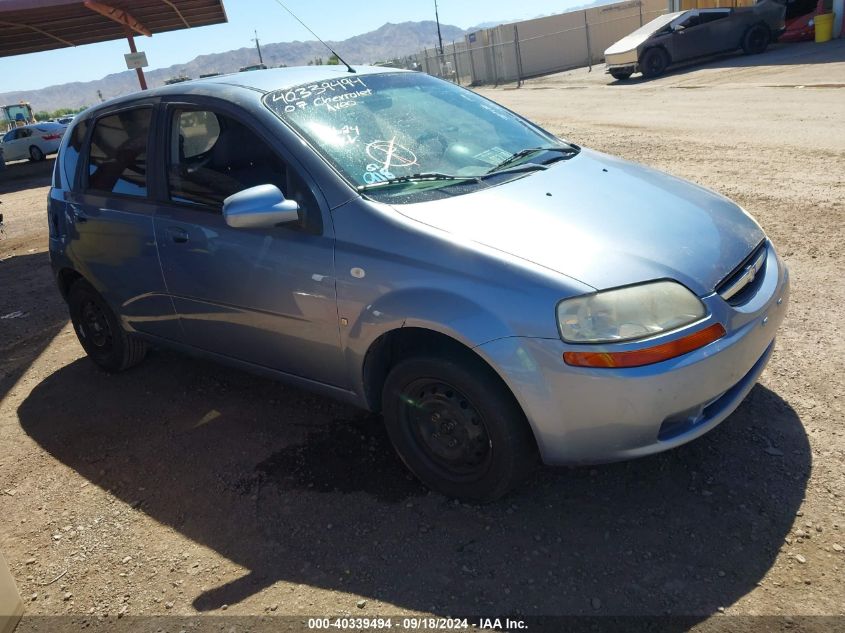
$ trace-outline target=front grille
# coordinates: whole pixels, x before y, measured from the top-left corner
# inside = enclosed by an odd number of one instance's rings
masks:
[[[734,306],[741,305],[750,299],[756,292],[762,282],[765,272],[765,268],[768,251],[765,239],[753,250],[751,254],[722,281],[716,286],[716,291],[725,301]]]

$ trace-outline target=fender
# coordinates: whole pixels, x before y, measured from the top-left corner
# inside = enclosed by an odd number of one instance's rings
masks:
[[[493,312],[470,299],[455,293],[434,288],[420,287],[400,290],[384,295],[363,310],[355,321],[350,320],[346,326],[341,325],[341,337],[353,390],[357,393],[364,394],[362,369],[367,352],[375,341],[384,334],[405,327],[414,327],[429,330],[449,337],[470,349],[492,340],[512,335],[508,325]]]

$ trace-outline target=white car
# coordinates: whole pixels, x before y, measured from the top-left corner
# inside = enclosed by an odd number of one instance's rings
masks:
[[[5,162],[10,162],[27,158],[32,161],[43,161],[47,155],[57,153],[64,133],[68,127],[60,124],[46,122],[32,124],[15,128],[5,134],[0,141],[3,149]]]

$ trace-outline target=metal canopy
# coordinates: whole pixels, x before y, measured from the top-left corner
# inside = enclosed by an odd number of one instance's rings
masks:
[[[146,35],[228,22],[222,0],[0,0],[0,57],[10,56],[126,38],[127,33]]]

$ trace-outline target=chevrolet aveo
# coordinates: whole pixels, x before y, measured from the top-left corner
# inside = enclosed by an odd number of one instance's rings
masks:
[[[512,112],[470,91],[419,73],[374,68],[311,67],[261,71],[174,85],[110,101],[77,117],[62,143],[49,198],[50,255],[56,278],[82,346],[95,363],[112,372],[140,363],[149,345],[173,347],[276,377],[381,413],[396,451],[410,470],[434,490],[463,499],[492,500],[507,492],[541,460],[548,464],[586,464],[628,459],[676,447],[713,429],[739,405],[769,361],[788,298],[788,272],[758,224],[731,200],[677,178],[566,142]]]

